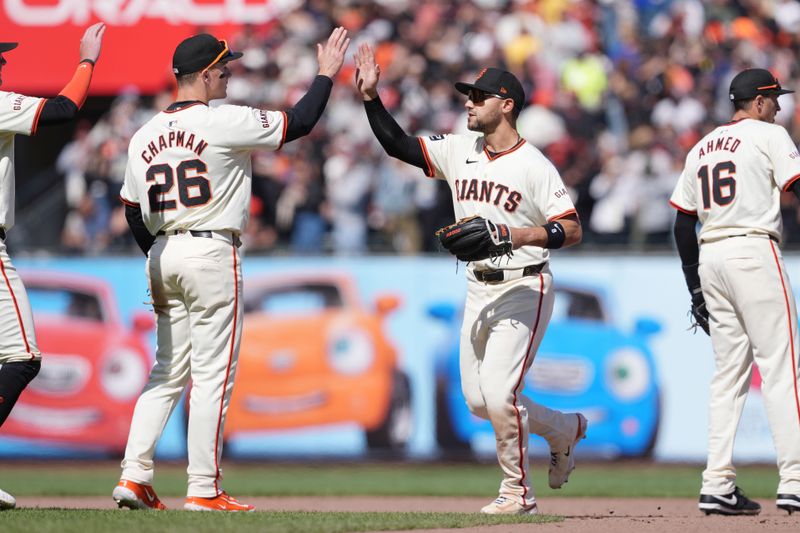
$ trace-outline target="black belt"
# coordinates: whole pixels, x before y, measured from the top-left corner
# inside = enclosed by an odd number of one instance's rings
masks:
[[[500,282],[509,279],[537,275],[542,271],[546,264],[545,262],[540,264],[526,266],[520,270],[522,270],[521,275],[512,276],[513,270],[475,270],[474,274],[477,280],[485,283]]]
[[[189,230],[188,233],[195,237],[209,238],[213,238],[213,235],[211,231],[201,230]],[[161,236],[168,234],[164,231],[158,231],[156,235]],[[181,233],[183,233],[186,231],[177,230]]]
[[[6,234],[4,228],[0,228],[0,240],[2,240],[4,241],[6,237]]]

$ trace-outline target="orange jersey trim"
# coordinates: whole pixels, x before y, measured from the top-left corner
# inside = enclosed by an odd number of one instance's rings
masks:
[[[62,90],[59,94],[64,96],[71,100],[80,109],[85,101],[92,78],[93,68],[93,64],[86,62],[80,62],[72,78]]]
[[[791,188],[797,180],[800,180],[800,174],[798,174],[790,178],[790,179],[783,188],[783,192],[789,192]]]
[[[172,113],[176,113],[190,108],[199,105],[203,105],[207,106],[208,105],[202,102],[195,102],[193,103],[181,108],[172,110],[164,110],[161,112],[170,114]]]
[[[573,214],[577,215],[577,211],[575,209],[571,209],[567,211],[552,217],[548,218],[548,222],[550,222],[561,219]]]
[[[288,117],[286,113],[282,111],[280,112],[283,116],[282,132],[281,139],[278,148],[279,151],[281,149],[285,142],[288,126]]]
[[[696,211],[692,211],[682,207],[676,204],[670,200],[669,203],[673,208],[677,209],[677,210],[689,215],[697,216],[697,212]]]
[[[215,442],[214,445],[215,459],[215,468],[216,472],[214,484],[218,496],[222,492],[218,484],[221,477],[221,473],[219,465],[219,455],[220,434],[222,430],[222,423],[223,409],[225,401],[225,392],[230,378],[231,368],[235,353],[235,344],[237,336],[237,330],[240,326],[238,322],[238,294],[239,290],[238,273],[238,261],[237,248],[232,246],[234,289],[234,300],[233,319],[228,361],[224,383],[221,392]]]
[[[497,153],[493,156],[488,150],[484,144],[483,150],[487,156],[490,162],[508,154],[509,154],[517,150],[526,143],[525,139],[520,139],[520,141],[509,149],[505,151]]]
[[[38,130],[38,123],[40,116],[42,112],[47,99],[42,99],[36,111],[31,130],[31,135],[35,135]]]
[[[513,404],[515,411],[515,417],[517,422],[519,461],[519,466],[521,474],[519,482],[523,492],[522,497],[525,503],[527,495],[527,487],[525,483],[526,473],[524,466],[524,462],[525,456],[522,443],[523,441],[522,431],[528,432],[528,428],[523,428],[520,413],[518,406],[518,391],[522,391],[522,386],[525,374],[528,367],[528,360],[531,356],[530,352],[536,336],[540,322],[544,288],[543,275],[539,273],[540,288],[539,299],[536,318],[527,347],[519,378],[514,388],[513,399]]]
[[[7,274],[4,262],[0,259],[0,271],[2,271],[2,276],[4,280],[12,299],[20,330],[24,343],[26,351],[30,354],[32,361],[35,357],[30,348],[24,324],[17,299]]]
[[[428,168],[424,170],[426,176],[431,177],[435,177],[435,172],[434,167],[431,160],[425,144],[422,138],[418,136],[418,141],[421,147],[424,159],[426,164]]]
[[[798,380],[794,370],[797,368],[797,361],[794,346],[793,329],[796,319],[792,317],[790,301],[779,259],[773,242],[769,241],[780,279],[787,313],[787,324],[789,332],[791,352],[791,367],[794,397],[796,412],[798,416],[798,422],[800,425],[800,394],[798,391]]]
[[[119,195],[119,199],[123,204],[134,207],[140,207],[140,204],[138,203],[132,202],[120,196]]]

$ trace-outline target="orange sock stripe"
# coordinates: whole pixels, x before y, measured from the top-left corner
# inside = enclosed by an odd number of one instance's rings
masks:
[[[72,78],[62,90],[59,94],[68,98],[76,104],[79,110],[85,101],[91,81],[93,72],[93,64],[86,62],[81,62],[78,66]]]
[[[790,341],[791,355],[791,362],[792,378],[796,410],[798,417],[798,423],[800,423],[800,395],[798,392],[797,365],[797,361],[794,347],[793,328],[791,309],[788,295],[783,277],[783,274],[774,244],[771,240],[770,243],[778,272],[781,282],[787,313],[787,318]]]

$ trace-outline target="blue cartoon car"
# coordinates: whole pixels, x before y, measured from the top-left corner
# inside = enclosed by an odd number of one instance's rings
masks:
[[[537,402],[560,411],[584,413],[589,420],[589,429],[579,448],[580,453],[600,457],[638,457],[650,455],[656,442],[660,415],[659,381],[653,356],[648,346],[648,339],[662,329],[658,323],[645,317],[637,319],[632,331],[624,331],[612,321],[605,303],[605,293],[595,287],[558,283],[554,287],[556,298],[552,318],[532,366],[526,377],[524,393]],[[459,371],[459,332],[462,320],[461,312],[450,303],[438,303],[429,308],[429,314],[445,323],[449,329],[446,344],[437,352],[436,367],[437,440],[443,452],[494,450],[494,437],[490,423],[473,415],[468,411],[461,390]],[[531,438],[529,448],[533,455],[548,454],[547,444],[542,438]]]

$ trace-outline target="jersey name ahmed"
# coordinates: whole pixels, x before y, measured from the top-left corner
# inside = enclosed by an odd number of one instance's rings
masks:
[[[15,174],[14,167],[14,138],[15,134],[31,135],[35,134],[36,123],[45,99],[8,92],[0,91],[0,226],[8,230],[14,225]]]
[[[286,118],[284,113],[230,105],[211,108],[200,102],[178,109],[159,113],[137,131],[130,142],[125,180],[120,195],[123,201],[140,207],[145,225],[152,234],[177,229],[243,232],[249,216],[251,185],[251,152],[256,149],[278,150],[285,140]]]
[[[419,138],[428,167],[425,172],[427,176],[445,179],[450,185],[456,219],[474,215],[479,215],[494,222],[516,227],[540,226],[576,212],[557,169],[537,148],[523,140],[505,152],[491,154],[485,148],[483,136],[450,134]],[[514,251],[513,258],[493,263],[489,260],[475,262],[475,267],[513,269],[545,262],[549,257],[549,249],[533,246],[524,246]]]
[[[742,234],[756,234],[769,235],[777,240],[781,240],[782,224],[780,209],[780,193],[789,189],[795,180],[800,179],[800,154],[788,133],[782,126],[752,119],[745,119],[717,127],[694,146],[687,156],[685,166],[670,200],[673,207],[690,214],[696,214],[702,224],[698,237],[701,242]]]

